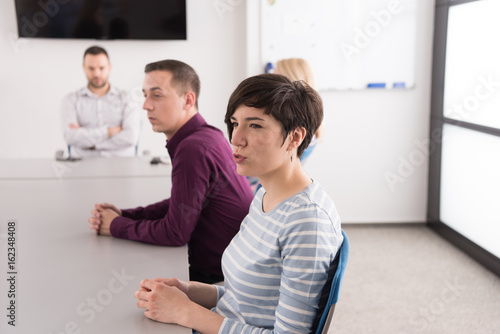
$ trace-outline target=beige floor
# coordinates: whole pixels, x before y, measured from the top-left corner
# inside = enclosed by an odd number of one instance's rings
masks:
[[[350,255],[339,300],[329,333],[347,333],[351,334],[378,333],[384,334],[443,333],[457,334],[466,333],[500,333],[500,278],[489,271],[425,226],[386,226],[344,225],[344,229],[349,237],[351,246]]]

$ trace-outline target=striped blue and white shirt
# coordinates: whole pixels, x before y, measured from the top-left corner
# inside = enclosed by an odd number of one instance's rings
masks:
[[[309,333],[317,312],[322,289],[327,279],[329,267],[341,245],[342,241],[340,218],[332,201],[316,181],[304,190],[282,202],[269,212],[262,212],[262,199],[265,193],[264,188],[258,191],[250,207],[249,213],[242,222],[240,230],[223,254],[222,265],[225,279],[224,287],[218,286],[218,302],[214,311],[225,317],[219,333]]]

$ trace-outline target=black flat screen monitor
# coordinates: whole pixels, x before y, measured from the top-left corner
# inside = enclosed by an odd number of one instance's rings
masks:
[[[97,39],[101,40],[126,39],[143,40],[141,39],[185,40],[187,35],[186,30],[186,0],[15,0],[19,37],[74,39]]]

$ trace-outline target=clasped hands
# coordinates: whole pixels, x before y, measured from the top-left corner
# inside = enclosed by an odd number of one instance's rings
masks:
[[[191,302],[188,296],[188,283],[175,278],[156,278],[152,279],[143,279],[140,283],[140,288],[134,294],[138,300],[136,305],[140,308],[145,309],[144,315],[153,320],[167,323],[182,324],[182,317],[186,315],[186,308]]]
[[[153,279],[144,279],[140,282],[140,286],[134,295],[137,299],[137,306],[145,310],[144,315],[153,320],[166,323],[176,324],[184,326],[188,325],[187,318],[192,312],[192,306],[201,307],[189,298],[190,282],[182,281],[176,278],[155,278]],[[122,215],[122,211],[110,203],[95,204],[95,208],[91,212],[92,216],[88,220],[89,224],[89,228],[95,230],[96,234],[106,235],[110,235],[110,226],[113,219],[118,216]],[[202,285],[207,286],[212,290],[212,294],[216,297],[216,292],[212,285]],[[205,292],[201,295],[206,296]]]
[[[91,216],[88,220],[89,224],[89,228],[95,230],[96,234],[105,235],[111,235],[110,230],[110,226],[113,219],[117,217],[122,215],[122,211],[112,204],[106,203],[99,203],[95,204],[95,208],[91,211]]]

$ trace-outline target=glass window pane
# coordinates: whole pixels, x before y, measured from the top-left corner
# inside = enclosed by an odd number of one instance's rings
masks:
[[[500,1],[494,0],[485,0],[450,7],[449,12],[446,57],[444,100],[444,108],[443,112],[446,117],[496,128],[500,128],[500,40],[498,36],[500,29],[499,15],[500,11]]]
[[[443,131],[443,141],[441,183],[441,194],[440,198],[441,204],[440,219],[444,223],[496,256],[500,258],[500,137],[490,135],[447,124],[445,124]]]

